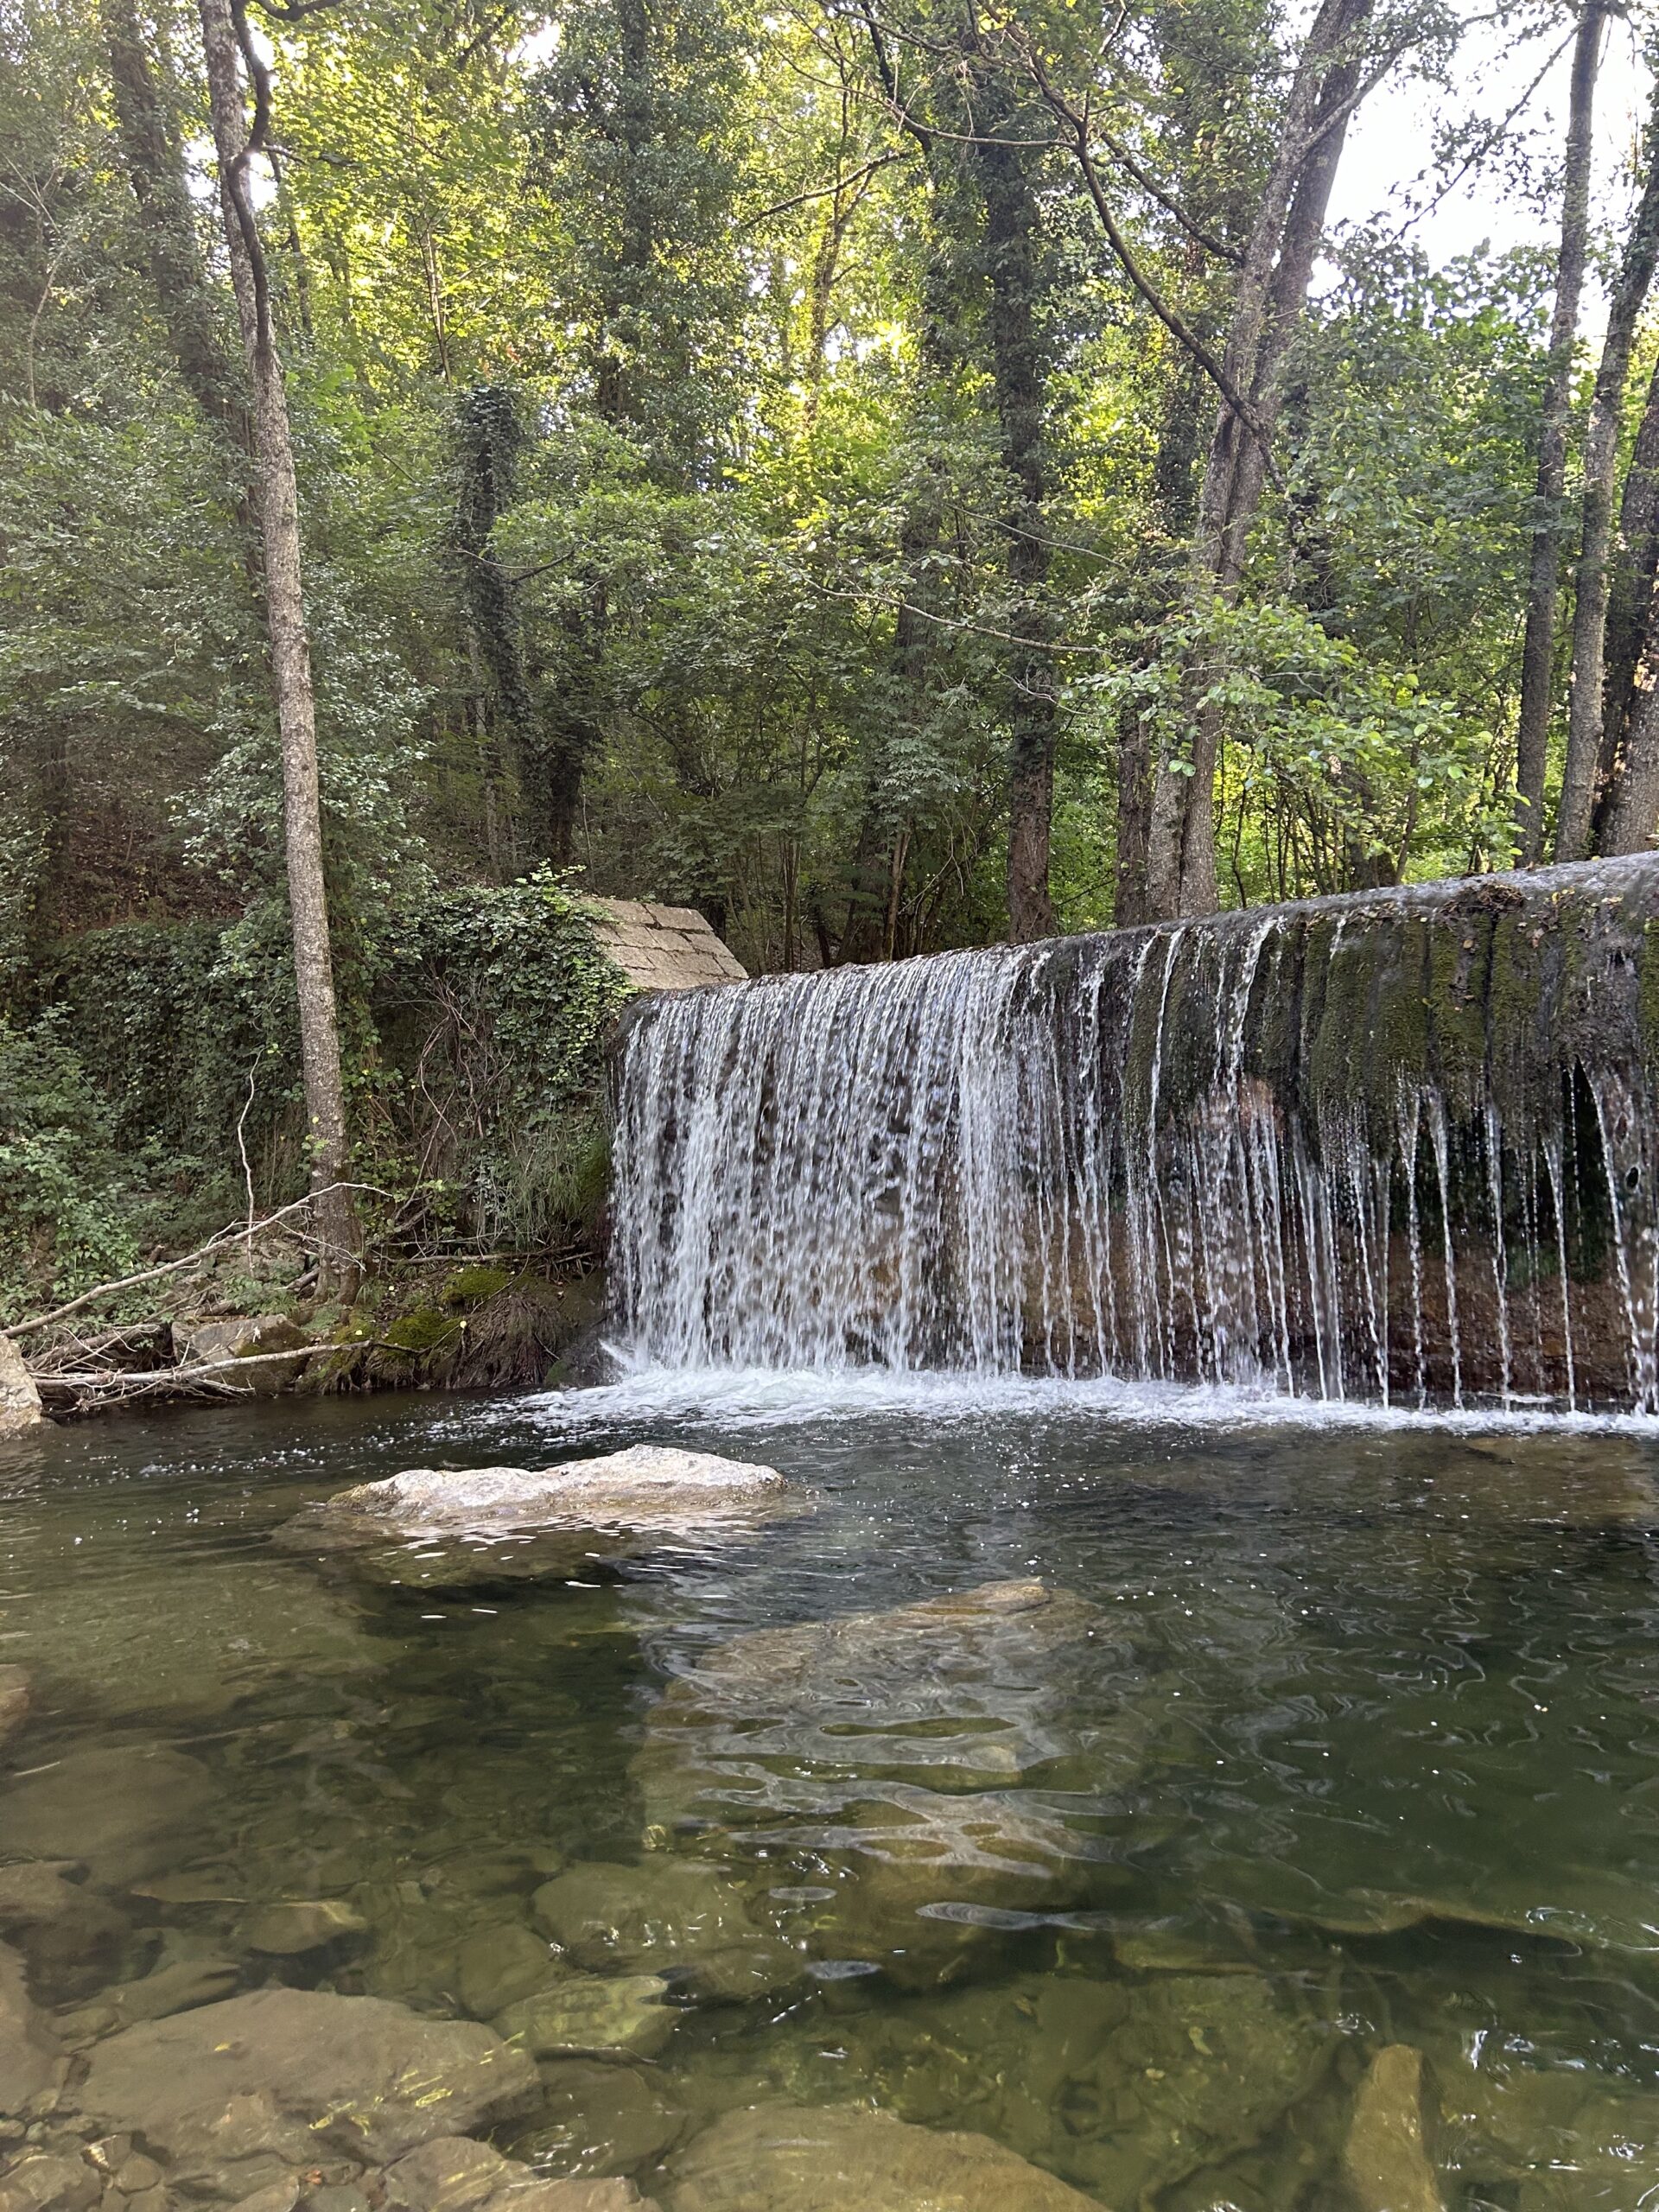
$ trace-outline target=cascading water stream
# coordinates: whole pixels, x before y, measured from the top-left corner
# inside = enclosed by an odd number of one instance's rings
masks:
[[[1659,867],[1644,861],[1256,912],[1197,923],[658,995],[634,1010],[620,1054],[613,1276],[619,1321],[639,1357],[661,1365],[1100,1374],[1374,1402],[1659,1410],[1652,1052]]]

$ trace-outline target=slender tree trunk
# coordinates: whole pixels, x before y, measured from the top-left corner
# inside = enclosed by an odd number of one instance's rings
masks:
[[[284,382],[271,327],[266,269],[248,191],[247,164],[265,125],[266,89],[232,0],[199,0],[228,256],[251,391],[255,502],[263,551],[265,612],[282,745],[286,863],[313,1183],[324,1245],[323,1280],[330,1286],[354,1286],[362,1243],[353,1199],[346,1189],[348,1148],[323,861],[319,773],[308,636],[304,605],[297,493]],[[238,58],[249,60],[258,95],[252,132],[248,126]]]
[[[1587,849],[1605,714],[1606,625],[1611,582],[1614,498],[1618,446],[1634,340],[1659,258],[1659,93],[1656,89],[1656,112],[1649,130],[1649,167],[1612,299],[1585,441],[1582,543],[1575,583],[1572,679],[1567,759],[1558,819],[1555,857],[1559,861],[1580,859]]]
[[[1543,849],[1543,804],[1553,679],[1568,425],[1581,294],[1587,253],[1593,104],[1607,0],[1582,0],[1571,75],[1560,253],[1540,428],[1535,518],[1531,548],[1516,737],[1516,823],[1522,863],[1535,864]]]
[[[1152,495],[1158,533],[1166,554],[1162,571],[1153,573],[1141,622],[1148,641],[1143,659],[1156,654],[1158,632],[1179,601],[1182,587],[1174,549],[1190,540],[1196,512],[1196,473],[1211,387],[1192,356],[1182,353],[1169,382],[1153,473]],[[1120,715],[1116,744],[1116,824],[1113,917],[1115,926],[1134,926],[1153,918],[1147,880],[1154,759],[1149,716],[1131,704]],[[1188,274],[1198,275],[1203,255],[1197,250],[1187,257]]]
[[[1037,213],[1026,149],[1000,141],[990,122],[974,149],[985,210],[985,240],[989,282],[992,373],[1009,496],[1003,512],[1011,630],[1019,642],[1009,646],[1007,665],[1010,736],[1007,889],[1010,939],[1023,944],[1052,934],[1055,925],[1049,874],[1058,715],[1049,616],[1043,595],[1050,566],[1045,511],[1048,486],[1045,445],[1046,360],[1038,327]],[[1005,116],[1010,105],[1005,93],[994,105]]]
[[[1592,839],[1593,849],[1603,852],[1630,728],[1637,703],[1636,681],[1654,617],[1654,585],[1659,571],[1659,362],[1656,359],[1621,499],[1605,645],[1604,712]]]
[[[1659,817],[1659,542],[1648,549],[1646,604],[1631,623],[1631,632],[1638,642],[1623,702],[1618,749],[1611,767],[1599,826],[1599,849],[1610,856],[1645,851],[1654,844]],[[1638,486],[1644,507],[1649,498],[1659,506],[1659,492],[1645,483]],[[1659,389],[1659,367],[1656,367],[1655,385]],[[1649,419],[1644,418],[1642,435],[1649,429]]]
[[[1635,697],[1624,754],[1611,798],[1601,849],[1611,856],[1643,852],[1653,847],[1659,819],[1659,620],[1649,629],[1647,645],[1637,668],[1634,688]]]
[[[917,595],[925,592],[925,562],[938,543],[943,518],[940,498],[930,469],[906,505],[899,543],[905,601],[896,612],[890,666],[894,700],[892,716],[879,714],[865,751],[858,831],[854,842],[844,924],[835,952],[838,963],[893,957],[910,832],[893,806],[888,771],[893,738],[901,728],[914,738],[924,728],[928,711],[927,682],[931,657],[925,615],[917,611]]]
[[[1249,539],[1266,480],[1268,444],[1280,410],[1280,373],[1305,302],[1351,116],[1361,81],[1361,60],[1353,49],[1372,12],[1372,0],[1325,0],[1302,49],[1289,97],[1281,143],[1240,267],[1223,368],[1233,390],[1247,398],[1254,420],[1248,423],[1225,402],[1218,410],[1199,501],[1194,589],[1205,599],[1232,602],[1243,578]],[[1220,713],[1205,698],[1218,671],[1200,654],[1188,680],[1190,751],[1160,761],[1154,788],[1147,863],[1147,904],[1157,917],[1213,912],[1219,902],[1215,851],[1215,785],[1221,730]]]
[[[493,532],[516,498],[518,458],[524,437],[515,395],[508,385],[481,383],[466,391],[454,412],[452,433],[458,493],[454,530],[457,580],[474,682],[472,704],[494,866],[497,810],[503,791],[502,737],[512,758],[521,796],[533,790],[539,770],[532,700],[514,590],[495,549]]]

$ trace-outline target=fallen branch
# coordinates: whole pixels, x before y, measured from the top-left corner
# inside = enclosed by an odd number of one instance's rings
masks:
[[[77,1371],[31,1370],[31,1378],[43,1397],[67,1397],[78,1406],[96,1399],[122,1399],[168,1395],[246,1397],[254,1395],[251,1382],[241,1386],[231,1379],[232,1371],[279,1363],[305,1363],[318,1352],[336,1349],[330,1344],[275,1352],[235,1355],[224,1359],[162,1369],[132,1370],[118,1369]]]
[[[14,1338],[50,1325],[100,1300],[186,1269],[226,1245],[253,1238],[280,1222],[312,1206],[320,1199],[339,1191],[362,1192],[389,1198],[396,1195],[378,1185],[359,1182],[340,1182],[324,1186],[286,1205],[255,1224],[241,1223],[220,1231],[190,1253],[124,1278],[99,1284],[53,1310],[10,1325],[6,1332]]]

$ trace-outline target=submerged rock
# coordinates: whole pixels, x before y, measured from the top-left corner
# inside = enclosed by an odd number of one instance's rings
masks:
[[[622,2180],[550,2179],[471,2138],[437,2138],[406,2154],[387,2170],[383,2177],[386,2212],[646,2212],[645,2202],[630,2183]]]
[[[55,2084],[60,2061],[60,2047],[50,2024],[29,1997],[22,1958],[7,1946],[0,1943],[0,2117],[16,2117]]]
[[[990,1931],[1069,1905],[1093,1871],[1090,1840],[1070,1824],[1071,1810],[1093,1811],[1097,1797],[1072,1796],[1083,1769],[1077,1701],[1079,1682],[1102,1670],[1102,1615],[1082,1599],[1031,1580],[995,1584],[896,1610],[748,1634],[715,1649],[671,1685],[652,1710],[634,1770],[652,1841],[734,1852],[764,1830],[766,1872],[751,1878],[752,1903],[818,1960],[880,1964],[901,1980],[923,1986],[948,1977]],[[1091,1743],[1095,1791],[1106,1762]],[[1119,1779],[1135,1771],[1124,1738]]]
[[[508,2146],[519,2157],[575,2175],[610,2176],[631,2173],[674,2148],[688,2133],[688,2114],[670,2089],[662,2069],[651,2066],[584,2058],[545,2063],[541,2068],[543,2102],[533,2128]]]
[[[149,1727],[218,1718],[249,1698],[306,1674],[337,1680],[385,1666],[392,1651],[372,1636],[348,1592],[331,1589],[289,1559],[251,1555],[228,1560],[195,1552],[165,1553],[155,1547],[143,1561],[142,1580],[119,1605],[39,1607],[29,1618],[29,1645],[39,1687],[58,1704],[113,1722]]]
[[[3,1749],[21,1730],[28,1718],[31,1703],[29,1676],[22,1668],[14,1665],[0,1665],[0,1751]]]
[[[76,1996],[98,1986],[115,1971],[130,1930],[127,1918],[104,1897],[76,1878],[83,1870],[77,1860],[36,1860],[0,1868],[0,1936],[15,1942],[26,1958],[33,1984],[56,1999]]]
[[[1262,1859],[1230,1870],[1216,1891],[1231,1904],[1340,1937],[1392,1936],[1426,1928],[1471,1930],[1604,1948],[1659,1954],[1659,1912],[1650,1887],[1616,1872],[1555,1862],[1541,1873],[1507,1876],[1489,1871],[1483,1874],[1478,1892],[1434,1894],[1364,1885],[1334,1890],[1292,1866]]]
[[[1168,1974],[1140,1984],[1077,1976],[1027,1977],[837,2021],[836,2081],[842,2094],[861,2094],[920,2126],[946,2126],[969,2112],[1000,2142],[1125,2212],[1257,2141],[1317,2086],[1335,2050],[1335,2033],[1325,2019],[1305,2013],[1263,1978]],[[822,2078],[810,2041],[796,2050],[794,2079],[804,2087]]]
[[[198,1827],[216,1795],[211,1775],[203,1764],[162,1745],[138,1745],[92,1749],[72,1753],[38,1772],[13,1781],[0,1790],[0,1835],[9,1851],[40,1859],[83,1862],[94,1882],[117,1887],[165,1867]]]
[[[1099,2206],[982,2134],[924,2129],[861,2107],[766,2104],[719,2119],[670,2161],[665,2212],[1099,2212]]]
[[[456,1950],[457,1988],[463,2005],[475,2018],[492,2019],[510,2006],[536,1994],[558,1979],[563,1972],[548,1943],[521,1922],[514,1921],[485,1928],[465,1938]]]
[[[1344,2171],[1362,2212],[1445,2212],[1445,2205],[1426,2145],[1426,2124],[1422,2052],[1408,2045],[1392,2044],[1376,2053],[1362,2083],[1344,2153]]]
[[[665,1541],[696,1540],[726,1529],[745,1529],[802,1507],[776,1470],[707,1454],[639,1446],[607,1456],[540,1469],[416,1470],[341,1492],[307,1508],[276,1533],[285,1548],[324,1558],[337,1557],[376,1579],[411,1587],[447,1586],[484,1579],[580,1580],[597,1561],[639,1555]]]
[[[80,2159],[59,2154],[36,2152],[25,2155],[0,2178],[0,2212],[89,2212],[99,2198],[102,2184],[97,2173]]]
[[[1659,2143],[1659,2094],[1584,2068],[1546,2069],[1514,2062],[1471,2065],[1463,2053],[1436,2053],[1435,2071],[1440,2111],[1439,2153],[1443,2168],[1462,2180],[1465,2201],[1478,2202],[1489,2192],[1518,2204],[1522,2212],[1574,2212],[1592,2205],[1597,2212],[1648,2212],[1652,2202],[1655,2145]]]
[[[270,1956],[297,1957],[368,1935],[370,1925],[361,1914],[342,1902],[333,1899],[306,1900],[286,1899],[271,1902],[251,1915],[238,1932],[251,1950]]]
[[[1207,1975],[1258,1974],[1262,1971],[1260,1955],[1245,1955],[1236,1935],[1232,1948],[1227,1948],[1221,1931],[1147,1923],[1114,1929],[1111,1937],[1112,1954],[1120,1966],[1136,1973],[1170,1973]]]
[[[509,2044],[539,2058],[594,2056],[647,2056],[660,2050],[671,2035],[677,2015],[664,2004],[669,1985],[654,1974],[629,1974],[608,1978],[575,1973],[507,2009],[494,2021],[495,2031]]]
[[[531,1904],[537,1921],[578,1967],[598,1973],[650,1973],[671,1977],[677,1985],[700,1997],[741,2000],[760,1996],[798,1980],[805,1969],[802,1955],[750,1915],[741,1890],[709,1866],[658,1855],[634,1866],[583,1861],[537,1890]]]
[[[242,1978],[239,1963],[233,1959],[208,1955],[166,1961],[143,1977],[103,1989],[85,2005],[59,2018],[62,2032],[73,2038],[88,2039],[143,2022],[160,2019],[225,1999],[234,1992]]]
[[[167,2168],[170,2186],[234,2200],[284,2178],[290,2167],[312,2168],[325,2155],[384,2164],[434,2137],[468,2132],[513,2116],[533,2105],[537,2088],[533,2065],[482,2025],[423,2018],[391,2002],[270,1988],[125,2031],[94,2048],[79,2100],[83,2112],[104,2128],[131,2131]]]

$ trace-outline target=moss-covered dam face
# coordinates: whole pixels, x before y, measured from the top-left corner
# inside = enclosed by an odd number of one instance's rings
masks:
[[[1659,1411],[1656,1100],[1659,1098],[1659,856],[1314,901],[1187,923],[658,996],[631,1014],[620,1051],[613,1271],[622,1325],[641,1354],[671,1364],[934,1369],[1198,1381],[1389,1403]]]

